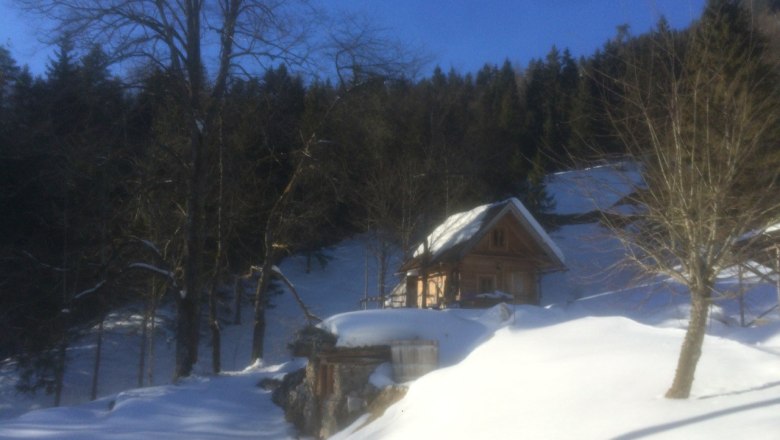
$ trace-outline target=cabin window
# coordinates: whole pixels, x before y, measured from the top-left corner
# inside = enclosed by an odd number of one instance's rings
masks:
[[[496,290],[495,285],[495,276],[479,276],[478,280],[479,282],[479,293],[491,293]]]
[[[503,249],[506,247],[505,230],[502,228],[496,228],[492,230],[491,237],[491,248],[496,249]]]

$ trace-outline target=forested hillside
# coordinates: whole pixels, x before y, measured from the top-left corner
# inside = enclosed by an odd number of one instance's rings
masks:
[[[552,47],[546,57],[520,65],[493,59],[475,73],[433,68],[428,75],[382,74],[354,66],[350,76],[320,78],[281,63],[255,75],[236,71],[227,76],[224,93],[208,109],[208,131],[191,114],[191,101],[182,100],[182,78],[152,62],[127,71],[110,70],[110,55],[99,46],[85,48],[64,37],[44,76],[34,76],[0,46],[0,249],[0,358],[17,357],[28,389],[43,388],[55,392],[64,367],[68,339],[101,322],[110,311],[131,302],[144,305],[150,318],[161,303],[186,297],[188,265],[195,263],[204,300],[197,319],[213,323],[217,287],[249,273],[253,265],[269,267],[293,252],[308,252],[316,259],[318,249],[357,232],[371,231],[405,249],[446,215],[470,206],[515,195],[543,220],[555,202],[544,190],[545,174],[624,154],[624,145],[613,126],[622,104],[610,91],[627,77],[625,68],[657,44],[656,33],[635,36],[623,27],[597,53],[576,60],[566,49]],[[756,13],[770,36],[767,57],[778,56],[775,2],[756,2]],[[193,178],[192,141],[199,126],[204,149],[197,180]],[[192,227],[202,252],[192,257]],[[206,79],[204,96],[220,83]],[[198,184],[203,191],[194,204],[191,197]]]

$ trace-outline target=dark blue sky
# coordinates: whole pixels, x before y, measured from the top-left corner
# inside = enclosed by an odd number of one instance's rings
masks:
[[[569,48],[575,56],[591,54],[608,39],[614,36],[618,25],[629,24],[633,33],[641,33],[650,29],[663,14],[675,28],[684,27],[699,16],[706,0],[320,0],[325,7],[366,13],[389,35],[423,49],[433,57],[433,62],[446,70],[452,67],[461,72],[474,72],[486,63],[501,64],[506,58],[516,65],[525,66],[530,59],[544,57],[554,44],[560,49]],[[43,73],[50,51],[36,43],[33,25],[9,7],[10,0],[0,0],[0,44],[8,46],[19,64],[29,64],[34,73]],[[432,68],[422,73],[427,75]]]

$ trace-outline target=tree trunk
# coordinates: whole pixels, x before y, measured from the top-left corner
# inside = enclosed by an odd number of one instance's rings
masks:
[[[264,348],[264,338],[266,323],[265,317],[266,303],[266,293],[270,279],[272,262],[271,260],[272,256],[270,251],[267,251],[265,260],[262,267],[255,294],[254,320],[251,359],[252,362],[262,359]],[[272,241],[268,240],[269,244]]]
[[[224,199],[223,195],[224,183],[224,163],[223,159],[224,149],[223,127],[221,114],[220,110],[219,127],[219,140],[218,149],[219,156],[218,173],[218,190],[217,211],[216,250],[214,258],[214,264],[210,290],[209,295],[209,323],[211,332],[212,352],[212,369],[214,374],[218,374],[221,370],[221,337],[218,312],[217,306],[218,302],[218,285],[222,272],[222,256],[223,242],[222,231],[223,209]]]
[[[93,368],[90,399],[94,401],[97,397],[101,359],[103,341],[104,331],[104,317],[105,313],[104,310],[101,314],[101,318],[99,323]]]
[[[379,308],[385,308],[386,275],[389,255],[388,254],[388,247],[389,245],[383,234],[379,240],[379,246],[380,246],[378,258],[378,280],[379,302]]]
[[[690,322],[683,342],[673,383],[664,396],[671,399],[687,399],[690,394],[698,362],[701,356],[703,343],[705,335],[709,308],[709,299],[711,290],[709,286],[703,285],[691,291],[691,305]]]
[[[146,350],[148,333],[149,317],[151,307],[148,301],[147,303],[144,312],[141,325],[141,338],[139,350],[139,361],[137,379],[137,387],[143,387],[143,382],[145,367]]]
[[[423,240],[423,253],[421,261],[421,268],[420,268],[422,280],[422,289],[421,308],[425,309],[428,305],[427,302],[429,291],[428,279],[429,275],[429,268],[431,257],[430,249],[431,245],[429,236],[426,236]],[[428,202],[423,214],[423,230],[427,235],[429,226],[429,215],[428,211],[430,204]],[[429,199],[428,195],[425,199]]]
[[[265,314],[265,305],[261,303],[265,301],[264,295],[261,296],[264,296],[258,299],[260,305],[255,305],[255,315],[253,329],[252,354],[251,361],[254,362],[262,359],[264,348],[264,337],[266,325]],[[258,282],[258,291],[260,288]]]
[[[317,323],[322,322],[322,319],[312,314],[301,298],[293,284],[290,281],[284,274],[277,270],[272,270],[280,280],[288,289],[290,293],[298,304],[307,320],[309,325],[314,325]]]
[[[188,267],[187,272],[186,290],[183,292],[176,292],[177,298],[176,354],[176,362],[174,376],[175,379],[189,376],[197,359],[198,354],[197,352],[199,335],[198,322],[198,302],[195,293],[189,289],[198,289],[196,269],[193,267]],[[186,266],[191,266],[189,262]]]
[[[367,250],[364,250],[364,283],[363,300],[362,309],[367,311],[368,305],[368,296],[369,298],[368,291],[368,254]]]
[[[69,230],[69,214],[68,178],[66,177],[62,186],[64,206],[63,209],[63,223],[62,266],[65,270],[62,271],[62,285],[63,305],[66,310],[70,310],[72,305],[68,289],[68,270],[69,260],[68,256],[69,246],[68,234]],[[54,407],[60,406],[61,402],[66,360],[68,331],[69,329],[68,321],[62,312],[60,313],[61,323],[61,339],[55,359],[54,384]]]
[[[265,247],[263,264],[255,295],[254,321],[251,360],[256,361],[262,358],[264,346],[266,298],[266,292],[271,276],[271,270],[274,260],[274,242],[277,225],[282,221],[281,216],[286,202],[293,192],[304,170],[304,166],[310,156],[309,148],[316,139],[313,135],[306,143],[302,152],[302,156],[285,188],[270,210],[265,229],[264,243]]]
[[[67,336],[63,335],[58,350],[55,361],[54,406],[58,408],[61,404],[65,369],[66,367],[67,340]]]
[[[200,26],[201,6],[196,2],[188,1],[186,5],[187,35],[187,50],[186,69],[190,84],[188,90],[189,109],[190,161],[191,169],[189,191],[187,203],[186,238],[186,258],[184,279],[184,291],[177,296],[176,363],[174,377],[176,379],[190,375],[198,357],[199,329],[199,304],[202,261],[202,222],[204,186],[203,153],[203,137],[202,132],[205,128],[201,107],[202,79],[202,65],[200,47]]]
[[[265,317],[266,303],[266,293],[270,280],[272,267],[274,259],[274,251],[275,229],[285,202],[292,192],[297,184],[298,179],[302,173],[305,159],[309,154],[308,146],[304,149],[303,154],[285,188],[270,210],[266,225],[264,236],[264,256],[263,263],[255,294],[254,319],[251,358],[252,362],[262,359],[264,348],[264,338],[266,323]]]
[[[233,325],[241,325],[241,314],[243,291],[243,286],[239,283],[241,283],[241,277],[236,276],[234,280],[233,290],[234,298],[234,316]]]
[[[209,296],[209,320],[211,333],[212,351],[212,368],[214,374],[218,374],[221,370],[221,336],[219,323],[217,313],[217,283],[216,278],[212,284]]]
[[[160,298],[158,298],[156,288],[153,292],[152,301],[150,311],[150,316],[151,324],[149,332],[148,341],[149,346],[148,351],[148,384],[153,387],[154,383],[154,372],[155,350],[156,320],[156,312]]]
[[[430,260],[430,252],[429,239],[426,237],[423,241],[423,254],[421,262],[421,266],[422,290],[421,294],[422,296],[421,300],[420,307],[424,309],[427,308],[427,302],[429,291],[429,285],[428,276],[429,278],[428,268]],[[427,220],[425,223],[427,227]]]
[[[189,376],[198,357],[199,327],[199,318],[200,274],[202,254],[201,239],[201,208],[203,196],[202,155],[202,140],[194,120],[191,135],[192,171],[188,200],[185,277],[185,287],[183,292],[177,292],[177,304],[176,361],[175,378],[179,378]]]

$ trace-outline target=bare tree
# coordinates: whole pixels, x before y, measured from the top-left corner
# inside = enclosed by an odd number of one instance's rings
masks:
[[[333,29],[323,35],[328,42],[316,48],[335,60],[338,78],[358,84],[367,76],[404,74],[418,62],[401,55],[400,46],[387,44],[367,22],[351,18],[339,21],[338,26],[329,26],[323,15],[307,0],[184,0],[178,1],[146,0],[14,0],[25,10],[46,18],[52,27],[41,35],[66,36],[79,45],[101,44],[113,61],[138,60],[162,70],[173,81],[172,100],[185,111],[188,157],[182,163],[188,174],[184,233],[183,288],[177,298],[177,337],[175,378],[188,376],[197,360],[200,295],[206,281],[204,273],[205,199],[209,182],[205,163],[206,148],[217,136],[217,119],[230,75],[237,70],[244,73],[269,61],[301,65],[305,63],[314,47],[309,44],[314,24]],[[267,245],[273,245],[273,240],[265,239]]]
[[[292,174],[285,187],[276,199],[268,215],[264,231],[264,248],[263,263],[259,270],[259,277],[256,288],[254,302],[254,315],[251,360],[256,361],[263,357],[266,324],[265,313],[268,301],[267,296],[268,288],[275,271],[275,263],[279,257],[281,251],[288,247],[285,241],[291,239],[286,231],[293,219],[291,204],[294,196],[301,182],[312,167],[312,163],[314,159],[314,149],[319,145],[314,134],[307,139],[303,141],[303,146],[298,153],[299,157]]]
[[[418,49],[409,49],[407,45],[402,45],[385,34],[384,30],[378,27],[367,17],[357,14],[348,14],[339,18],[340,24],[330,29],[328,41],[325,48],[326,56],[334,62],[335,73],[341,85],[352,84],[359,84],[378,78],[404,78],[415,77],[421,67],[432,58]]]
[[[250,59],[243,64],[271,59],[300,60],[306,21],[300,16],[308,10],[301,3],[277,0],[220,0],[206,3],[202,0],[171,1],[149,0],[18,0],[17,4],[29,11],[45,17],[52,23],[51,35],[67,35],[75,41],[88,44],[101,43],[115,60],[140,59],[167,72],[176,82],[176,100],[186,109],[189,157],[186,164],[189,174],[189,184],[186,207],[184,287],[177,299],[177,337],[175,378],[188,376],[197,360],[200,292],[203,286],[203,217],[206,180],[204,153],[207,137],[212,135],[215,119],[232,69],[238,66],[241,58]],[[206,71],[213,69],[213,77],[207,78]]]
[[[616,81],[615,92],[624,108],[612,112],[611,117],[632,160],[638,163],[643,183],[629,199],[634,206],[629,216],[624,210],[606,219],[625,245],[629,259],[647,273],[666,275],[689,288],[691,308],[689,324],[682,346],[673,383],[665,395],[669,398],[687,398],[690,394],[697,363],[701,355],[709,308],[712,303],[716,279],[720,270],[740,262],[744,257],[736,243],[747,231],[773,219],[778,213],[778,157],[776,151],[780,113],[777,79],[762,61],[762,41],[751,28],[745,13],[735,1],[715,1],[708,2],[701,21],[686,33],[678,34],[662,24],[652,37],[650,48],[626,57],[626,79]]]

